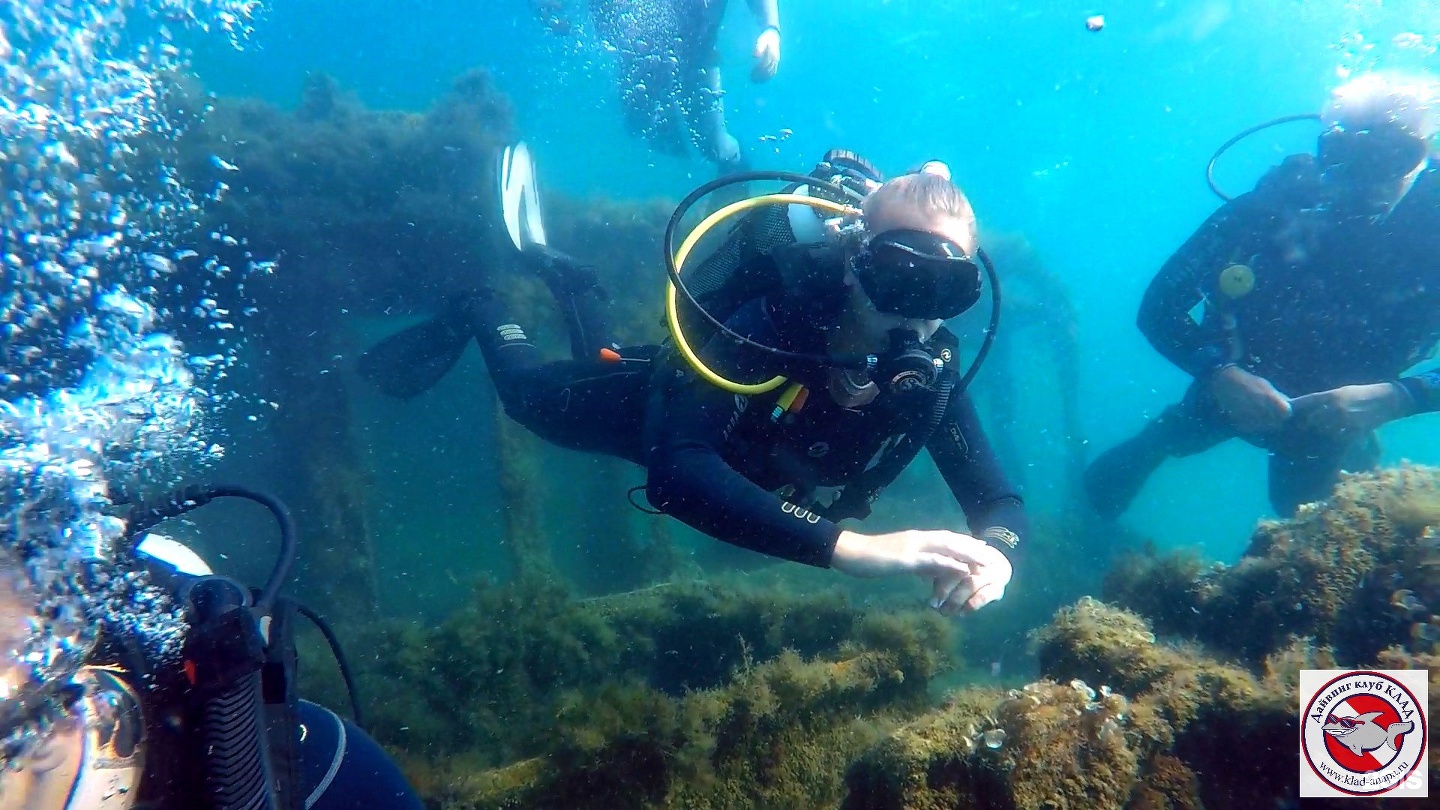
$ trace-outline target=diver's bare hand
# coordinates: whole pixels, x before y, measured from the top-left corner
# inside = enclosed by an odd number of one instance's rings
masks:
[[[979,608],[1002,597],[1013,573],[1010,562],[1003,553],[981,540],[961,533],[942,530],[909,530],[879,535],[866,535],[851,531],[841,531],[830,565],[838,571],[855,577],[873,577],[908,574],[931,580],[933,588],[931,605],[947,615]]]
[[[1235,428],[1246,433],[1260,433],[1273,431],[1281,427],[1291,416],[1291,401],[1268,381],[1237,366],[1229,366],[1216,372],[1210,379],[1210,389],[1220,408]]]
[[[1382,383],[1344,386],[1339,388],[1300,396],[1292,401],[1296,418],[1303,429],[1342,437],[1348,434],[1369,432],[1388,422],[1406,415],[1412,410],[1412,403],[1408,393],[1396,383]]]
[[[781,41],[779,31],[772,27],[767,27],[757,38],[753,49],[754,65],[752,69],[752,81],[759,83],[765,82],[772,78],[777,71],[780,58],[780,47]]]

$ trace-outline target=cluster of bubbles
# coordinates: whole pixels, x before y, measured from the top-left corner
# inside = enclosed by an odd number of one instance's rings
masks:
[[[703,7],[687,10],[669,2],[608,2],[589,6],[596,18],[587,24],[582,11],[570,9],[557,0],[540,3],[542,21],[567,42],[573,42],[576,55],[605,54],[614,63],[584,62],[588,72],[616,74],[628,127],[662,153],[685,154],[691,142],[690,121],[721,106],[722,95],[702,86],[698,78],[685,73],[696,70],[698,43],[687,42],[685,36],[694,36],[703,26],[703,21],[687,19],[684,14],[711,14]]]
[[[176,250],[177,237],[196,225],[201,207],[162,159],[181,130],[166,111],[166,90],[187,59],[170,30],[218,32],[235,44],[245,40],[259,5],[255,0],[9,0],[0,7],[0,280],[0,762],[13,759],[66,712],[75,697],[72,679],[102,629],[137,639],[162,661],[176,653],[184,624],[166,597],[116,559],[125,524],[109,512],[111,491],[119,482],[157,482],[220,451],[204,440],[203,405],[209,400],[179,342],[163,333],[156,292],[188,260],[199,275],[214,267],[193,250]]]

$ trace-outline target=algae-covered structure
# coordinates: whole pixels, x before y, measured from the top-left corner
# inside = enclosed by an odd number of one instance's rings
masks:
[[[369,730],[398,757],[430,805],[437,808],[1079,808],[1275,807],[1293,799],[1297,766],[1296,672],[1333,665],[1436,669],[1440,595],[1440,473],[1410,466],[1345,480],[1329,501],[1305,508],[1295,520],[1262,523],[1243,560],[1225,566],[1182,555],[1128,557],[1111,571],[1100,598],[1079,598],[1089,571],[1069,561],[1099,559],[1116,535],[1069,510],[1037,519],[1037,540],[1013,595],[959,634],[1005,656],[959,661],[955,626],[907,596],[836,592],[807,572],[736,573],[682,547],[669,524],[626,508],[623,481],[635,472],[607,459],[582,470],[614,487],[604,504],[577,510],[576,459],[549,450],[504,417],[483,382],[463,393],[466,409],[437,436],[412,431],[416,441],[443,443],[461,420],[478,421],[499,507],[453,546],[495,548],[500,564],[446,572],[458,593],[479,582],[460,610],[386,619],[379,578],[395,545],[437,543],[435,536],[385,537],[360,406],[378,409],[352,373],[360,332],[433,312],[449,296],[491,281],[481,248],[495,230],[482,195],[494,149],[514,137],[508,106],[485,74],[470,74],[426,114],[368,111],[319,78],[295,110],[218,99],[210,119],[181,144],[181,168],[199,184],[227,183],[213,213],[245,238],[224,261],[277,257],[274,279],[252,282],[251,375],[275,406],[266,471],[299,513],[303,587],[336,622],[356,669]],[[626,284],[639,271],[663,279],[659,243],[669,206],[546,197],[551,242],[584,251],[614,295],[617,340],[657,339],[660,285]],[[1019,236],[996,241],[1000,272],[1016,267],[1015,324],[975,391],[989,418],[1024,419],[1003,379],[1023,355],[1007,339],[1049,345],[1066,437],[1058,465],[1074,480],[1082,458],[1076,410],[1074,314],[1059,285]],[[526,316],[554,324],[553,308],[539,281],[518,279],[506,289]],[[310,654],[304,690],[332,706],[345,702],[338,680]],[[409,512],[441,511],[448,505],[398,498]],[[973,677],[1005,661],[1007,683]],[[558,533],[553,520],[560,510],[577,516]],[[542,348],[562,350],[557,328]],[[984,683],[957,688],[957,673]]]
[[[1031,635],[1041,678],[1018,688],[979,686],[945,689],[939,676],[951,666],[952,626],[929,611],[859,606],[840,593],[722,582],[669,584],[611,596],[580,600],[554,584],[519,583],[481,587],[473,606],[434,628],[380,624],[367,639],[361,689],[376,699],[371,729],[398,753],[433,805],[448,808],[657,808],[826,807],[861,810],[1270,807],[1294,800],[1298,770],[1297,674],[1301,668],[1366,667],[1430,670],[1433,709],[1439,658],[1419,596],[1432,593],[1439,516],[1433,502],[1440,471],[1407,467],[1348,479],[1330,502],[1309,507],[1296,520],[1261,524],[1248,557],[1233,565],[1201,565],[1178,557],[1130,563],[1114,572],[1111,595],[1136,609],[1083,597]],[[1252,613],[1279,599],[1345,608],[1275,630],[1255,641],[1213,632],[1239,604]],[[1348,577],[1305,578],[1304,559],[1348,560]],[[1351,642],[1350,621],[1388,628],[1363,645]],[[1377,600],[1368,593],[1379,580],[1394,586]],[[1295,583],[1290,591],[1270,585],[1281,576]]]

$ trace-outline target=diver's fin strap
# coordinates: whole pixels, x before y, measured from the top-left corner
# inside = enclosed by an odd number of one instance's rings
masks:
[[[955,383],[954,372],[946,374],[940,388],[935,394],[930,416],[922,430],[909,432],[883,457],[872,467],[861,473],[845,487],[840,496],[827,507],[818,511],[826,519],[836,522],[848,518],[863,519],[869,516],[878,497],[922,451],[938,428],[949,408],[950,399]]]

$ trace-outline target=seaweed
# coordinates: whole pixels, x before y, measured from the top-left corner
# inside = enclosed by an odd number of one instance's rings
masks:
[[[1372,474],[1346,476],[1328,501],[1304,506],[1294,520],[1261,522],[1244,557],[1233,566],[1200,567],[1191,556],[1175,553],[1141,562],[1133,560],[1107,578],[1106,597],[1150,616],[1164,632],[1191,635],[1209,647],[1257,664],[1298,637],[1312,639],[1317,646],[1330,648],[1339,665],[1370,663],[1386,647],[1400,643],[1427,652],[1440,638],[1440,621],[1431,607],[1440,603],[1440,543],[1435,532],[1440,516],[1440,474],[1429,468],[1404,465]]]

